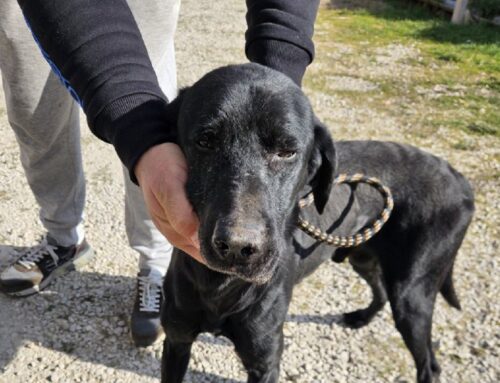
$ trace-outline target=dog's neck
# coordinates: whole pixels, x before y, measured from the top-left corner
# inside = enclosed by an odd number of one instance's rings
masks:
[[[183,255],[181,260],[185,265],[177,270],[183,270],[184,275],[189,281],[192,286],[196,286],[196,294],[205,311],[214,315],[219,320],[225,317],[245,309],[249,302],[256,302],[265,289],[265,285],[254,284],[243,280],[233,275],[224,274],[210,269],[187,256]]]

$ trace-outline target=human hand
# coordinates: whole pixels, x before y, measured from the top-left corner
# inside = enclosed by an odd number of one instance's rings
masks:
[[[198,235],[199,221],[186,197],[185,186],[187,179],[187,166],[185,158],[178,145],[171,143],[164,143],[152,147],[142,155],[135,168],[135,174],[142,190],[147,208],[154,223],[160,232],[168,239],[171,244],[185,252],[201,263],[205,263],[200,253]]]

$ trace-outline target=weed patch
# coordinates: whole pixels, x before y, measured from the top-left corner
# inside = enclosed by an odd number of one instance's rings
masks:
[[[427,134],[436,128],[457,130],[470,135],[500,136],[500,28],[479,24],[457,26],[417,4],[394,0],[366,0],[348,1],[332,0],[327,7],[320,10],[316,27],[317,65],[313,66],[305,81],[308,87],[339,98],[354,108],[369,108],[375,112],[389,115],[415,127],[412,131]],[[355,78],[358,80],[331,85],[332,79]],[[363,89],[359,84],[372,84]]]

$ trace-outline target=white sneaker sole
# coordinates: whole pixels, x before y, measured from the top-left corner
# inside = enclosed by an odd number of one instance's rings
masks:
[[[69,272],[74,271],[80,270],[85,265],[93,258],[94,254],[93,249],[89,246],[86,250],[82,251],[74,260],[67,263],[58,268],[47,277],[38,285],[32,287],[18,292],[14,292],[8,293],[9,296],[18,297],[27,297],[38,293],[47,287],[50,283],[55,277],[60,276]]]

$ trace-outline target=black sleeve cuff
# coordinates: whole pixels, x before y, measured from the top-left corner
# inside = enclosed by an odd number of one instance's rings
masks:
[[[247,56],[250,61],[258,63],[282,72],[291,78],[296,84],[300,86],[307,67],[311,61],[310,55],[304,50],[292,44],[282,41],[261,39],[256,41],[247,47]]]
[[[93,132],[105,141],[113,144],[119,157],[128,170],[131,180],[137,184],[137,180],[134,173],[134,169],[140,157],[150,148],[161,143],[176,141],[176,133],[174,125],[169,127],[166,101],[148,94],[139,94],[121,98],[108,105],[96,119],[94,123],[88,122]],[[105,136],[98,134],[102,132]]]
[[[246,44],[245,51],[248,58],[252,61],[280,71],[292,78],[299,86],[305,70],[314,58],[314,45],[312,39],[314,31],[314,24],[320,0],[247,0],[247,20],[248,28],[246,34]]]

